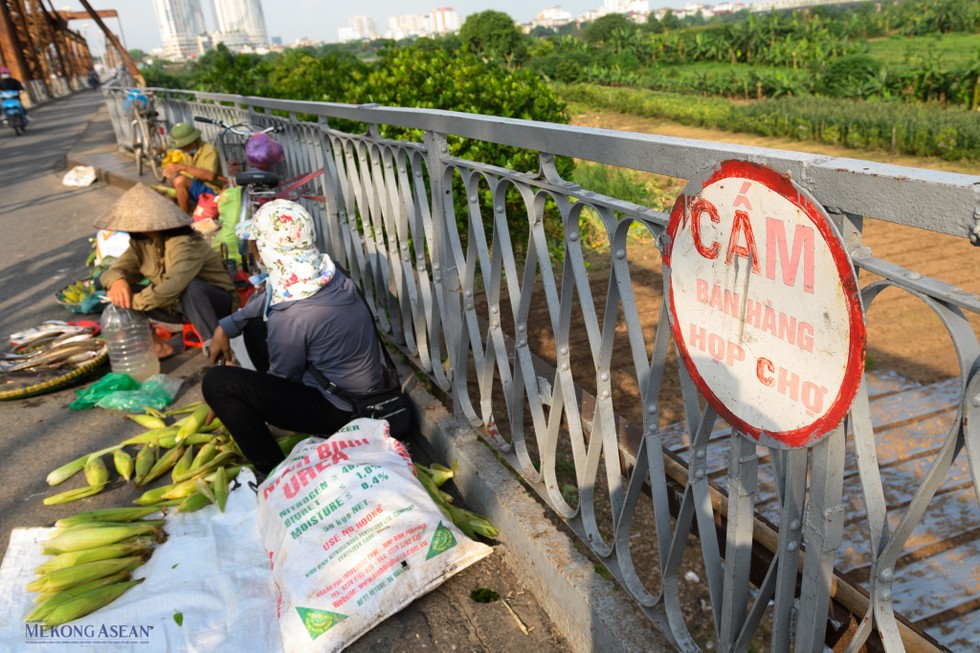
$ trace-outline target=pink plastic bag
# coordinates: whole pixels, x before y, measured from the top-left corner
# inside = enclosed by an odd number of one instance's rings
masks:
[[[249,164],[255,168],[262,170],[267,170],[284,159],[284,154],[282,146],[266,134],[262,133],[251,135],[245,146],[245,157]]]

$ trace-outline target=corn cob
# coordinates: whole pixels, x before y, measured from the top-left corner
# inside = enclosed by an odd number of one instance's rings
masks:
[[[195,456],[194,447],[188,445],[182,456],[174,466],[172,470],[172,479],[188,470],[192,465]]]
[[[167,485],[150,489],[146,491],[132,502],[139,506],[155,506],[164,500],[162,495],[172,489],[173,489],[174,485]]]
[[[177,435],[177,442],[180,443],[188,436],[199,431],[204,424],[210,409],[207,405],[202,403],[188,417],[183,420]]]
[[[214,502],[218,507],[220,512],[224,512],[229,493],[229,481],[227,472],[225,467],[219,467],[214,474],[213,487]]]
[[[278,439],[277,443],[280,449],[284,455],[288,455],[298,443],[310,437],[309,434],[297,433]]]
[[[59,625],[79,618],[91,613],[113,601],[133,586],[143,582],[143,578],[102,587],[68,600],[56,606],[42,621],[43,625],[49,627]]]
[[[216,498],[211,484],[206,481],[201,477],[196,477],[194,480],[196,490],[207,498],[210,503],[216,503]]]
[[[177,512],[193,512],[202,508],[210,504],[210,500],[205,496],[199,492],[195,492],[184,499],[177,508]]]
[[[203,444],[188,469],[197,469],[205,465],[217,456],[218,452],[216,440]]]
[[[160,496],[161,500],[183,499],[197,491],[196,484],[196,479],[191,479],[178,483],[172,484],[167,491]]]
[[[140,479],[137,485],[144,485],[149,483],[171,470],[183,454],[183,447],[176,447],[160,457],[146,475]]]
[[[37,594],[34,599],[35,607],[24,619],[29,622],[42,620],[58,604],[86,593],[97,588],[129,580],[132,574],[128,571],[124,571],[114,574],[58,592],[49,592]]]
[[[158,511],[152,508],[104,508],[76,514],[56,521],[55,528],[63,528],[95,521],[110,522],[132,522]]]
[[[229,452],[220,454],[201,467],[193,467],[183,474],[176,477],[177,483],[200,475],[209,474],[214,471],[219,467],[224,466],[229,464],[239,458],[236,454]]]
[[[144,477],[149,473],[156,461],[156,448],[146,443],[137,454],[135,461],[135,472],[134,481],[135,485],[140,486],[143,482]]]
[[[65,464],[49,473],[46,479],[47,483],[52,486],[59,484],[70,478],[79,471],[82,471],[88,459],[93,456],[100,456],[114,451],[124,446],[120,444],[100,450],[91,454],[87,454],[77,459]]]
[[[170,415],[168,413],[164,413],[156,409],[151,406],[147,405],[145,408],[145,414],[164,420]]]
[[[89,460],[85,463],[84,472],[87,483],[91,486],[102,486],[109,482],[109,473],[102,456],[90,456]]]
[[[112,559],[130,556],[139,556],[148,558],[152,550],[154,541],[152,537],[146,536],[138,536],[110,545],[60,554],[48,560],[35,568],[36,575],[44,575],[60,569],[95,561]]]
[[[106,484],[91,486],[86,486],[62,492],[43,499],[43,505],[58,505],[93,496],[102,490]]]
[[[123,441],[120,445],[152,444],[159,445],[160,441],[167,436],[175,436],[179,428],[172,426],[163,428],[155,429],[146,432],[140,435],[129,438]]]
[[[130,414],[126,416],[133,421],[147,429],[162,429],[167,427],[167,424],[161,418],[146,414]]]
[[[57,555],[62,553],[112,544],[137,535],[153,534],[158,541],[163,541],[164,535],[162,529],[155,524],[143,522],[134,522],[105,526],[94,526],[90,528],[72,528],[60,534],[45,541],[42,548],[42,552],[47,555]]]
[[[95,561],[53,571],[33,581],[26,586],[28,591],[37,592],[52,592],[59,591],[112,574],[131,570],[144,563],[144,558],[140,556],[130,556],[121,558]]]
[[[201,400],[196,402],[193,402],[182,407],[173,409],[164,413],[163,416],[169,417],[179,415],[192,413],[204,404]]]
[[[131,480],[134,469],[134,462],[132,456],[123,449],[118,449],[113,452],[113,460],[117,473],[127,481]]]

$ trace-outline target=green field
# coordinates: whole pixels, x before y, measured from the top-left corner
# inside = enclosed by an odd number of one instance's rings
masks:
[[[937,58],[946,67],[963,65],[980,56],[980,34],[970,34],[955,33],[943,35],[934,35],[918,37],[896,37],[868,41],[869,54],[888,66],[899,68],[913,65],[916,59]]]

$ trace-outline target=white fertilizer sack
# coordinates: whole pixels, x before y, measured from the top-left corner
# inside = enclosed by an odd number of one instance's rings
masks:
[[[259,528],[269,557],[278,594],[278,615],[284,651],[325,653],[341,650],[389,616],[492,551],[490,547],[468,539],[444,516],[415,476],[414,467],[403,445],[387,435],[388,425],[384,420],[356,419],[327,440],[312,437],[300,443],[259,488]]]

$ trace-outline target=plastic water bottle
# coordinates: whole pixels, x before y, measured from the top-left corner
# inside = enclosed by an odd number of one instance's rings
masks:
[[[155,353],[152,334],[147,318],[141,312],[122,308],[109,304],[103,312],[101,319],[102,334],[107,346],[112,372],[127,374],[141,383],[160,372],[159,361]]]

